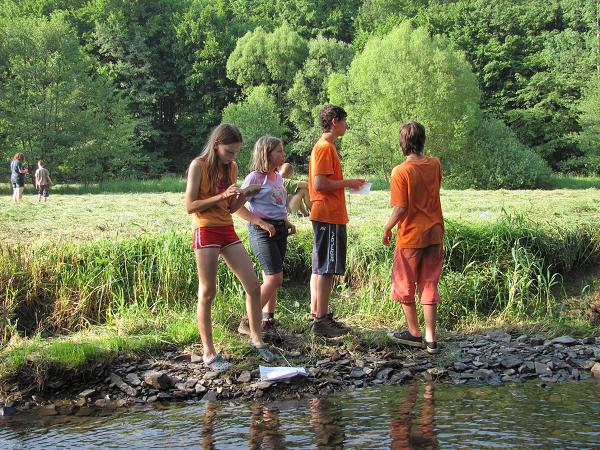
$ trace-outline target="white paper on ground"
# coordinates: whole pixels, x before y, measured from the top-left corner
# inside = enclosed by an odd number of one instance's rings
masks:
[[[352,188],[350,191],[351,194],[360,194],[364,195],[369,193],[372,185],[372,183],[366,182],[359,188],[357,189]]]
[[[304,367],[270,367],[259,365],[260,375],[261,381],[270,381],[285,380],[293,377],[298,375],[303,376],[308,376],[308,373]]]

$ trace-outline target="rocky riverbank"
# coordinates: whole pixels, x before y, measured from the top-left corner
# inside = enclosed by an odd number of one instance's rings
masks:
[[[305,367],[310,376],[280,382],[260,381],[256,360],[245,358],[225,373],[207,371],[202,362],[200,347],[192,347],[182,351],[171,349],[150,357],[120,354],[112,362],[91,367],[87,373],[57,372],[46,382],[44,390],[39,391],[30,381],[8,380],[0,381],[0,416],[29,411],[42,415],[95,415],[121,407],[187,399],[210,400],[265,401],[325,395],[340,389],[355,389],[380,384],[393,385],[422,380],[460,384],[495,384],[533,380],[543,384],[587,379],[591,377],[600,378],[600,338],[590,337],[579,339],[568,336],[549,338],[542,336],[512,335],[504,331],[493,331],[486,334],[463,335],[455,334],[446,337],[442,351],[432,357],[422,350],[410,350],[393,344],[366,342],[357,337],[351,340],[310,340],[301,335],[284,337],[275,347],[281,356],[276,365]]]

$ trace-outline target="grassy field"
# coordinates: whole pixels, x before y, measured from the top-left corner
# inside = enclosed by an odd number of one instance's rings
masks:
[[[118,350],[155,349],[166,343],[185,345],[199,341],[194,321],[196,278],[191,243],[191,217],[184,212],[182,192],[106,194],[62,194],[54,193],[47,204],[38,204],[35,197],[27,195],[22,203],[14,206],[6,196],[0,203],[0,292],[4,293],[0,310],[0,373],[15,374],[25,367],[27,355],[34,353],[41,356],[35,370],[43,374],[43,368],[56,364],[77,367],[95,359],[110,357]],[[533,191],[473,191],[442,190],[442,205],[446,221],[446,260],[441,284],[440,325],[447,330],[467,330],[497,326],[542,328],[580,333],[598,332],[590,320],[589,305],[595,285],[595,273],[583,281],[580,269],[593,267],[600,259],[600,209],[598,188]],[[389,301],[389,282],[392,252],[381,245],[380,232],[390,211],[387,191],[375,191],[366,196],[352,195],[347,200],[350,215],[348,275],[335,288],[333,303],[337,314],[375,339],[380,339],[385,328],[401,326],[403,320],[400,306]],[[309,326],[304,319],[308,306],[307,280],[311,245],[310,222],[305,218],[296,218],[299,234],[291,238],[286,269],[288,276],[278,309],[278,318],[292,332],[306,332]],[[245,355],[250,350],[234,330],[243,312],[243,290],[223,266],[219,272],[220,291],[214,307],[215,339],[233,358]],[[236,226],[243,240],[246,235],[243,222],[236,218]]]
[[[12,242],[43,243],[47,241],[73,240],[86,241],[100,237],[119,238],[161,234],[170,230],[181,231],[191,230],[191,218],[185,211],[183,205],[183,193],[168,193],[101,194],[68,195],[54,194],[46,204],[37,202],[37,197],[27,195],[21,204],[13,205],[7,196],[0,201],[0,240]],[[473,222],[491,221],[507,216],[521,215],[537,223],[570,225],[600,222],[600,190],[593,188],[582,190],[576,189],[517,191],[442,190],[441,198],[445,219]],[[385,191],[374,191],[367,195],[348,195],[347,200],[350,217],[350,226],[366,226],[381,229],[391,211],[389,207],[389,193]],[[295,222],[302,228],[309,228],[309,219],[295,218]],[[237,226],[243,226],[242,221],[236,217]]]

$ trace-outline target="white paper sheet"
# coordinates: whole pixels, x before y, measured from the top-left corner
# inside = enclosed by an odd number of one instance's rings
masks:
[[[364,195],[369,193],[372,185],[372,183],[366,182],[360,187],[362,188],[354,189],[350,189],[350,193],[353,194],[359,194]]]
[[[308,373],[304,367],[268,367],[260,365],[259,368],[261,381],[276,381],[285,380],[299,375],[302,376],[308,376]]]

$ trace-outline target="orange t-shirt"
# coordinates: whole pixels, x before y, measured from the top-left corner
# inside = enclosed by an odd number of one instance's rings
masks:
[[[442,176],[440,160],[431,156],[420,160],[408,160],[397,166],[392,171],[390,183],[391,191],[390,206],[407,207],[407,211],[399,223],[396,239],[396,248],[424,248],[431,245],[443,243],[444,227],[440,198],[440,188]]]
[[[321,138],[314,146],[310,156],[309,173],[309,192],[310,198],[313,203],[310,215],[310,220],[334,224],[347,224],[348,220],[344,192],[344,188],[335,189],[330,191],[316,191],[314,187],[314,177],[318,175],[324,175],[333,180],[343,180],[343,174],[340,160],[335,145]]]
[[[194,228],[224,226],[233,224],[232,217],[230,211],[230,199],[224,199],[212,207],[204,211],[194,213]],[[197,199],[205,199],[213,196],[225,191],[231,183],[235,183],[237,178],[238,170],[236,162],[231,162],[229,166],[229,179],[232,181],[228,184],[221,176],[217,181],[217,192],[210,193],[210,181],[206,162],[199,158],[201,180],[199,191],[197,195]]]

